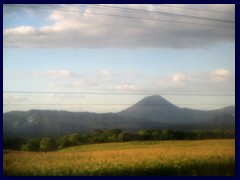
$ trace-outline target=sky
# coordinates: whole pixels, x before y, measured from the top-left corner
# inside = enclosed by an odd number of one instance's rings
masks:
[[[227,4],[203,4],[199,5],[181,4],[164,4],[146,5],[132,4],[119,5],[115,4],[87,5],[76,4],[60,5],[40,4],[42,5],[3,5],[3,112],[15,110],[45,109],[75,111],[86,111],[102,113],[109,112],[119,112],[149,95],[160,95],[180,107],[209,110],[221,108],[231,105],[235,105],[235,5]]]

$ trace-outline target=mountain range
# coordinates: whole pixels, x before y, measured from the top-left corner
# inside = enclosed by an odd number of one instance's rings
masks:
[[[18,111],[12,111],[3,114],[3,131],[4,135],[11,136],[53,136],[66,134],[74,132],[87,133],[92,131],[95,129],[103,129],[101,130],[116,128],[130,131],[142,129],[165,129],[167,128],[185,130],[192,130],[199,129],[203,130],[220,129],[235,129],[235,106],[229,106],[221,109],[205,111],[203,110],[195,110],[187,108],[180,108],[158,95],[148,96],[144,98],[137,103],[130,107],[117,113],[102,113],[80,112],[57,111],[53,110],[40,110]]]

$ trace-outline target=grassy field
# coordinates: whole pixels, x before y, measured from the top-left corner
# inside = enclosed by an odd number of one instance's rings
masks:
[[[158,141],[138,142],[114,143],[86,145],[68,148],[53,152],[22,152],[5,150],[3,157],[3,169],[4,175],[38,175],[42,176],[46,175],[67,176],[79,176],[83,175],[90,176],[100,175],[111,176],[144,176],[146,175],[155,176],[198,175],[235,175],[235,140],[213,140],[179,141]]]

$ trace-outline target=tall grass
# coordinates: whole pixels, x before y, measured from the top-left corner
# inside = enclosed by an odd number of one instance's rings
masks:
[[[85,175],[89,176],[98,175],[112,176],[117,175],[119,176],[124,175],[134,176],[157,175],[161,176],[168,175],[235,175],[235,140],[203,140],[201,141],[162,141],[115,143],[79,146],[65,149],[60,151],[43,153],[44,152],[30,152],[4,151],[4,175],[28,175],[26,176],[38,175],[42,176],[47,175],[61,176],[68,175],[72,176]]]

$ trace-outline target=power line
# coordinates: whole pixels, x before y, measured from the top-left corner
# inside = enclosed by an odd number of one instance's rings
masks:
[[[189,24],[195,25],[210,26],[222,28],[234,28],[230,26],[225,26],[210,24],[197,23],[189,22],[178,21],[170,20],[157,19],[149,18],[145,18],[130,16],[121,15],[111,14],[99,13],[87,12],[83,12],[86,14],[93,14],[98,15],[109,16],[121,18],[125,18],[138,19],[142,20],[145,19],[145,20],[158,21],[172,23]],[[44,7],[29,6],[19,5],[6,5],[9,6],[22,7],[38,9],[49,10],[61,11],[68,12],[72,12],[83,13],[80,11],[67,10],[59,9],[55,9]]]
[[[92,5],[85,5],[87,6],[91,6],[89,7],[93,6],[102,7],[118,9],[126,10],[131,11],[142,12],[154,14],[168,15],[175,16],[185,17],[189,18],[200,19],[206,20],[217,21],[231,23],[235,23],[235,21],[226,20],[220,19],[211,18],[207,17],[197,16],[188,15],[180,14],[171,13],[158,11],[153,11],[140,9],[132,8],[120,7],[105,5],[94,5],[90,4]]]
[[[105,9],[107,8],[122,9],[124,10],[135,11],[149,13],[161,14],[175,16],[179,16],[183,17],[194,18],[206,20],[218,21],[222,22],[235,23],[235,21],[226,20],[210,18],[208,17],[192,16],[188,15],[178,14],[163,12],[157,11],[153,11],[138,9],[122,7],[111,6],[107,5],[94,5],[90,4],[92,5],[83,5],[86,6],[92,6],[105,7]],[[62,9],[54,9],[57,10],[64,10]],[[34,7],[32,6],[25,6],[28,7]],[[82,12],[80,11],[75,11],[78,12]],[[87,13],[91,13],[89,12],[84,12]],[[67,10],[65,11],[69,11],[71,10]],[[38,6],[37,8],[39,8]],[[40,8],[42,8],[41,6]],[[46,8],[45,6],[44,8]],[[73,12],[75,12],[74,10]]]
[[[187,9],[195,10],[208,12],[213,13],[219,13],[226,14],[235,15],[235,13],[228,12],[222,11],[210,10],[206,10],[198,8],[186,7],[178,6],[174,5],[170,5],[162,4],[159,6],[173,7]]]
[[[125,93],[117,92],[118,93],[106,92],[60,92],[48,91],[50,92],[42,91],[43,92],[39,91],[3,91],[3,93],[8,94],[16,93],[17,94],[74,94],[91,95],[152,95],[152,93],[139,93],[135,92],[127,93],[129,92]],[[236,96],[233,94],[218,94],[200,93],[160,93],[157,95],[163,95],[180,96]]]
[[[13,106],[21,105],[25,106],[26,105],[40,105],[40,106],[44,105],[44,106],[46,105],[57,106],[55,105],[60,106],[64,106],[68,105],[75,106],[84,106],[82,105],[91,106],[124,106],[126,105],[131,106],[134,104],[3,104],[4,106],[15,105]],[[205,106],[206,105],[206,106],[211,105],[228,105],[230,106],[231,104],[173,104],[175,105],[201,105]],[[171,106],[172,104],[137,104],[139,105],[146,106],[150,105],[155,106],[153,105],[158,106]]]

